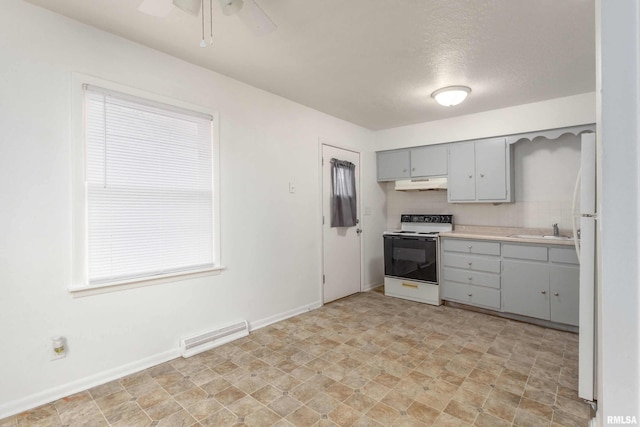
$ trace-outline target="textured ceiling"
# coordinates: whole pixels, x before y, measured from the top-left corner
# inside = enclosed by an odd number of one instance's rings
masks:
[[[24,0],[80,21],[210,69],[329,114],[374,130],[416,123],[593,91],[595,87],[595,33],[594,0],[255,0],[278,26],[277,31],[258,37],[253,35],[236,16],[223,16],[214,0],[214,46],[199,48],[201,20],[174,9],[167,18],[151,17],[136,11],[142,0]],[[434,90],[447,85],[468,85],[473,91],[464,104],[447,108],[437,105],[429,96]]]

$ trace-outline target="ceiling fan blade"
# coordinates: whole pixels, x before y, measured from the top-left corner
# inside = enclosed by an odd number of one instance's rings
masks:
[[[240,20],[257,36],[261,36],[269,33],[275,31],[277,27],[273,22],[254,0],[243,0],[244,4],[242,8],[237,13]]]
[[[152,16],[159,17],[167,17],[173,8],[173,4],[172,0],[143,0],[141,4],[136,8],[141,12]]]
[[[194,16],[199,16],[202,0],[173,0],[173,5],[182,10]]]

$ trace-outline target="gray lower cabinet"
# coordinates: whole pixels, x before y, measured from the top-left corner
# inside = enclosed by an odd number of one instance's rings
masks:
[[[579,267],[569,266],[551,265],[550,270],[550,319],[556,322],[578,326],[579,322]]]
[[[473,240],[443,239],[442,244],[443,251],[441,257],[443,267],[441,284],[442,298],[476,306],[497,310],[501,309],[500,280],[500,242],[486,242]]]
[[[503,260],[503,267],[502,278],[504,286],[502,294],[503,300],[503,311],[548,320],[550,320],[549,295],[549,268],[547,264],[512,260]]]
[[[495,310],[576,326],[579,321],[579,264],[573,247],[556,246],[545,244],[520,244],[492,241],[450,238],[442,237],[441,242],[441,295],[443,299]]]
[[[503,244],[502,299],[502,307],[503,311],[575,326],[579,323],[579,269],[577,257],[573,248],[562,248],[539,245],[525,245]]]

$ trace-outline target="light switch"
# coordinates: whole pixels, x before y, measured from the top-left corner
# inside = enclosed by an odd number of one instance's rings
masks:
[[[289,182],[289,193],[291,193],[292,194],[296,192],[295,185],[293,182]]]

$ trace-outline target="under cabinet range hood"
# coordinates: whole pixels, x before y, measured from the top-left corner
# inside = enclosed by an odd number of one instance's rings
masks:
[[[447,190],[447,177],[439,177],[437,178],[429,178],[410,180],[401,180],[395,182],[395,191],[418,191],[441,190]]]

